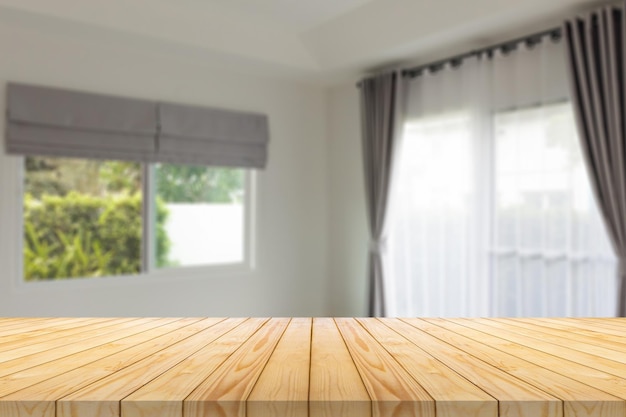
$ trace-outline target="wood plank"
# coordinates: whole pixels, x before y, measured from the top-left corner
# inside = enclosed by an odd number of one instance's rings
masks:
[[[295,318],[292,319],[258,379],[247,400],[247,417],[308,417],[309,374],[310,368],[312,319],[308,318]]]
[[[373,416],[409,415],[414,416],[435,417],[435,406],[433,398],[418,384],[414,380],[374,338],[353,319],[345,318],[334,319],[343,337],[372,400]]]
[[[5,323],[3,322],[11,321],[17,319],[26,320],[29,318],[25,317],[10,317],[6,316],[8,317],[0,317],[0,323]]]
[[[587,353],[573,348],[570,344],[562,344],[560,339],[554,339],[552,330],[565,330],[567,335],[578,342],[582,342],[588,345],[594,345],[603,346],[613,350],[622,351],[626,351],[626,331],[619,336],[608,333],[598,333],[597,330],[575,329],[568,326],[554,324],[559,327],[552,329],[551,327],[537,326],[538,330],[530,323],[526,323],[522,321],[512,321],[508,319],[491,319],[488,321],[482,321],[479,323],[494,327],[503,328],[510,332],[527,337],[535,343],[539,343],[543,346],[549,345],[554,347],[552,352],[571,352],[568,354],[587,358],[587,360],[591,360],[602,366],[598,369],[606,370],[610,369],[621,372],[626,368],[626,364],[622,361],[615,361],[596,354]]]
[[[329,318],[314,318],[313,323],[311,347],[311,362],[309,396],[309,412],[311,417],[358,416],[371,417],[371,400],[344,341],[333,319]]]
[[[468,323],[467,320],[427,320],[432,323],[461,335],[471,338],[545,368],[620,398],[626,399],[626,366],[612,361],[617,370],[609,368],[614,374],[595,369],[600,358],[575,351],[554,346],[536,339],[530,339],[507,330],[505,326],[491,326],[475,320]],[[497,337],[493,336],[494,328],[497,329]],[[622,377],[616,376],[621,373]]]
[[[511,331],[519,327],[532,331],[539,335],[543,334],[538,332],[547,333],[554,336],[556,330],[561,333],[565,332],[570,335],[574,334],[581,335],[576,337],[576,341],[582,341],[596,345],[602,345],[608,348],[616,348],[618,351],[626,349],[626,329],[619,330],[615,328],[610,329],[605,327],[600,329],[594,324],[588,324],[582,321],[570,322],[566,319],[556,320],[550,320],[536,319],[532,323],[522,320],[518,320],[500,319],[500,321],[512,327]]]
[[[11,387],[11,391],[16,388],[23,387],[19,390],[0,398],[0,415],[8,415],[16,417],[29,416],[28,412],[39,417],[54,417],[56,413],[55,404],[57,400],[141,360],[203,329],[204,324],[194,325],[200,318],[188,319],[162,319],[150,328],[150,324],[146,324],[146,330],[128,336],[111,343],[99,346],[64,358],[27,369],[22,378],[14,380],[20,373],[10,375],[14,379],[7,381],[0,380],[0,390]]]
[[[611,329],[626,329],[626,319],[617,317],[609,318],[593,318],[589,318],[577,319],[578,320],[592,323],[600,327],[605,327]]]
[[[454,345],[491,365],[505,371],[509,374],[538,388],[563,401],[563,413],[565,417],[624,417],[626,413],[626,403],[621,399],[537,365],[489,346],[430,323],[430,319],[412,319],[407,321],[413,325]]]
[[[0,326],[8,322],[13,322],[17,320],[22,320],[20,321],[26,322],[28,319],[28,317],[0,317]]]
[[[94,355],[100,356],[104,353],[124,345],[124,341],[130,336],[136,335],[140,338],[144,337],[142,333],[150,329],[161,326],[176,319],[161,319],[159,320],[152,320],[141,325],[126,329],[116,333],[114,337],[123,338],[122,341],[102,344],[94,348],[89,349],[53,360],[44,362],[34,366],[29,366],[15,372],[10,373],[4,376],[0,377],[0,398],[10,394],[21,389],[64,373],[81,366],[85,366],[94,360]]]
[[[56,401],[56,417],[81,417],[85,416],[98,417],[119,417],[121,413],[120,408],[120,401],[127,396],[155,378],[201,348],[210,343],[232,328],[231,322],[218,319],[205,319],[198,323],[203,323],[204,328],[196,333],[150,356],[83,388],[61,398]]]
[[[498,403],[495,399],[414,344],[377,320],[369,320],[357,319],[359,322],[426,391],[435,401],[436,417],[456,417],[461,416],[484,417],[496,417],[498,413]]]
[[[264,367],[290,321],[286,318],[273,318],[268,321],[255,333],[234,353],[225,361],[184,400],[183,409],[185,417],[221,416],[226,417],[246,415],[246,401]]]
[[[56,332],[62,330],[66,330],[93,325],[99,320],[104,321],[110,319],[105,318],[101,319],[64,319],[52,322],[42,323],[36,325],[32,324],[26,325],[7,332],[3,334],[0,331],[0,347],[5,348],[7,343],[11,342],[20,341],[17,345],[31,343],[36,339],[36,337]]]
[[[98,337],[107,332],[114,332],[118,329],[129,326],[133,326],[148,319],[137,319],[122,318],[118,319],[111,319],[82,328],[66,330],[43,335],[36,341],[26,344],[16,346],[12,346],[4,350],[0,350],[0,363],[37,353],[43,350],[49,350],[69,345],[76,342],[82,342],[86,339],[93,337]]]
[[[580,334],[587,338],[618,342],[622,344],[626,343],[626,339],[624,331],[626,329],[619,326],[601,327],[597,324],[583,320],[573,320],[569,318],[564,318],[557,320],[550,318],[535,319],[530,323],[522,319],[518,320],[511,320],[506,317],[498,320],[501,320],[512,326],[525,327],[529,324],[533,324],[542,331],[550,333],[554,329],[571,333]]]
[[[241,322],[231,321],[231,330],[219,338],[182,361],[122,400],[121,409],[124,417],[148,417],[157,415],[161,417],[181,417],[183,413],[183,402],[199,384],[211,375],[215,370],[220,365],[261,327],[268,319],[255,319],[241,320]]]
[[[469,380],[491,396],[497,399],[499,403],[499,417],[563,417],[563,405],[561,400],[529,383],[514,377],[497,366],[486,362],[461,349],[438,338],[421,329],[412,326],[412,320],[407,322],[393,319],[379,319],[386,325],[399,333],[465,378]]]
[[[57,334],[59,338],[69,335],[78,333],[82,331],[86,331],[100,323],[104,325],[116,323],[115,319],[111,318],[100,318],[92,320],[72,321],[60,320],[53,323],[49,322],[36,325],[17,327],[0,337],[0,353],[8,351],[12,349],[26,345],[26,343],[13,343],[13,339],[30,338],[30,345],[41,341],[46,341],[54,338],[53,334]],[[131,319],[122,319],[118,322],[128,321]],[[57,323],[64,327],[59,329]],[[34,338],[30,333],[34,331]]]
[[[572,349],[625,364],[626,364],[626,356],[624,352],[625,347],[621,344],[617,342],[606,342],[600,339],[595,340],[582,335],[578,335],[573,339],[572,332],[555,329],[549,329],[529,323],[524,323],[524,328],[519,326],[513,327],[514,331],[538,339],[544,340],[568,349]]]
[[[115,318],[0,318],[0,407],[0,416],[17,417],[196,417],[200,416],[241,417],[328,417],[407,417],[626,417],[626,319],[320,319]]]
[[[12,323],[3,325],[0,329],[0,340],[3,340],[5,337],[16,336],[30,332],[45,332],[48,327],[53,328],[57,326],[71,325],[73,324],[77,326],[85,323],[89,324],[92,319],[82,318],[55,318],[53,319],[45,319],[33,320],[29,319],[21,322],[18,318]]]
[[[80,352],[115,341],[127,335],[136,333],[136,328],[147,323],[151,323],[157,319],[148,318],[146,319],[139,319],[128,322],[121,323],[116,326],[111,326],[104,329],[98,329],[102,332],[100,334],[97,329],[89,338],[66,345],[62,345],[48,350],[44,344],[39,352],[30,350],[31,353],[25,356],[19,356],[13,359],[0,363],[0,377],[5,377],[9,375],[41,364],[59,359]]]
[[[21,326],[28,326],[35,323],[43,323],[48,320],[61,320],[66,318],[60,317],[52,317],[54,318],[46,317],[4,317],[0,328],[4,329],[7,326],[11,326],[11,327],[16,325]]]

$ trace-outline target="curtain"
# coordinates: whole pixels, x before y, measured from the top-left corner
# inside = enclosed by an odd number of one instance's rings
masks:
[[[393,72],[365,79],[359,83],[360,91],[362,131],[362,147],[367,215],[370,235],[370,244],[368,257],[369,309],[369,316],[385,316],[384,275],[383,259],[386,245],[386,221],[389,192],[397,145],[401,131],[402,106],[401,91],[402,78],[400,74]]]
[[[624,14],[622,9],[610,6],[590,13],[585,16],[567,21],[564,27],[567,43],[568,60],[572,94],[581,145],[594,191],[616,255],[619,261],[618,275],[621,288],[618,307],[618,315],[626,317],[626,140],[625,125],[626,119],[624,67],[624,40],[626,35],[624,25]]]
[[[406,114],[399,151],[398,173],[390,205],[387,273],[385,283],[388,303],[387,314],[391,316],[543,316],[610,315],[611,303],[605,302],[615,285],[610,272],[615,262],[591,193],[578,145],[565,71],[564,43],[545,37],[516,45],[516,49],[499,50],[436,68],[429,68],[409,82]]]

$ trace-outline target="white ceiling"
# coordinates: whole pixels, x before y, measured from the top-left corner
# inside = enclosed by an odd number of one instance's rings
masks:
[[[373,0],[184,0],[188,3],[194,3],[203,2],[228,7],[243,14],[262,16],[275,21],[285,27],[291,29],[296,33],[302,33],[364,5]]]
[[[605,0],[100,0],[0,0],[0,23],[27,24],[39,30],[52,30],[67,34],[118,43],[122,41],[141,46],[148,50],[159,50],[174,54],[185,54],[219,67],[279,76],[287,75],[326,82],[353,79],[370,70],[400,63],[422,63],[495,42],[545,29],[561,23],[563,19],[579,12],[606,4]]]

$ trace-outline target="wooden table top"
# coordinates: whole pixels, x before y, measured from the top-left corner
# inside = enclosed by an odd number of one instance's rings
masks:
[[[87,417],[190,417],[194,416],[393,417],[415,416],[450,417],[626,417],[626,319],[465,319],[239,318],[0,318],[0,417],[42,416]]]

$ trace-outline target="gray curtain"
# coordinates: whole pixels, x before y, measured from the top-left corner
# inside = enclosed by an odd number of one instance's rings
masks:
[[[626,143],[625,126],[626,122],[624,61],[625,35],[624,14],[621,8],[609,6],[567,21],[564,25],[573,101],[581,144],[593,190],[619,262],[618,270],[620,286],[618,316],[626,316]]]
[[[385,316],[383,253],[385,249],[385,225],[395,153],[402,127],[401,91],[402,77],[400,73],[394,72],[365,79],[359,83],[360,91],[362,134],[362,148],[365,184],[365,192],[370,238],[368,261],[369,301],[369,315],[373,317],[378,316]]]

